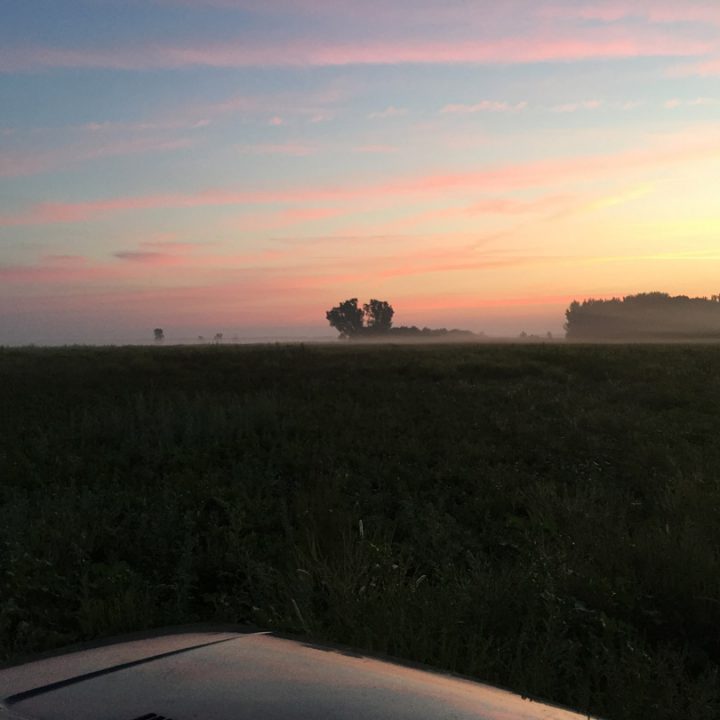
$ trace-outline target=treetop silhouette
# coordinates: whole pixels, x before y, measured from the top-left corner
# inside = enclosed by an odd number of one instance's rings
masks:
[[[342,302],[337,306],[326,312],[326,317],[330,325],[338,330],[342,339],[346,339],[354,337],[360,334],[364,328],[365,311],[359,307],[357,298],[352,298]]]
[[[372,299],[360,308],[356,297],[342,302],[327,312],[326,317],[330,325],[338,330],[341,338],[346,339],[356,337],[362,334],[367,335],[376,335],[388,332],[392,326],[392,318],[394,314],[394,308],[386,301]]]

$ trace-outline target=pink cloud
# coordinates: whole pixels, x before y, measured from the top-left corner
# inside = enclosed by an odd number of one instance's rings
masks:
[[[133,288],[82,287],[78,292],[78,282],[71,288],[48,286],[35,295],[18,298],[15,305],[26,314],[34,313],[47,317],[60,316],[65,328],[72,326],[71,318],[84,318],[93,317],[107,321],[108,308],[112,308],[112,316],[115,322],[126,321],[132,326],[146,327],[150,318],[171,318],[174,324],[191,323],[217,331],[230,326],[276,323],[286,325],[293,325],[308,321],[317,324],[326,304],[322,299],[327,290],[314,283],[279,277],[259,277],[256,272],[242,276],[242,281],[208,282],[192,285],[188,283],[173,287],[139,286],[136,281]],[[295,301],[288,305],[286,298],[289,292]]]
[[[262,212],[244,213],[241,217],[233,219],[225,224],[232,230],[238,230],[244,233],[261,233],[282,230],[306,223],[310,223],[346,214],[346,210],[340,208],[301,206],[303,207],[289,208]]]
[[[580,295],[561,294],[530,296],[483,297],[476,294],[453,293],[455,294],[438,294],[431,297],[423,294],[403,297],[402,308],[403,313],[423,313],[428,311],[465,310],[479,310],[495,308],[530,307],[537,304],[548,305],[560,305],[565,307]],[[601,297],[599,294],[593,297]]]
[[[55,262],[51,260],[42,264],[32,265],[0,265],[0,279],[4,288],[17,285],[22,291],[31,285],[36,291],[42,286],[73,285],[93,283],[101,281],[106,282],[117,279],[118,273],[108,265],[94,265],[84,262]]]
[[[254,273],[258,265],[266,265],[264,276],[276,272],[268,264],[283,257],[287,260],[294,251],[283,253],[275,251],[235,254],[196,254],[148,251],[137,249],[117,251],[109,260],[93,260],[79,256],[45,256],[38,263],[22,265],[0,265],[0,284],[4,290],[17,285],[21,293],[30,286],[34,292],[75,291],[79,288],[91,289],[101,282],[104,287],[95,289],[102,294],[108,289],[108,282],[114,286],[130,284],[141,293],[144,284],[154,284],[160,276],[172,281],[174,285],[198,281],[198,277],[217,280],[230,274],[248,272],[251,266]],[[169,274],[162,274],[166,268]]]
[[[692,63],[680,65],[672,69],[669,74],[675,76],[689,76],[693,75],[703,77],[712,77],[720,75],[720,58],[719,58],[696,63]]]
[[[303,208],[289,209],[282,212],[279,216],[281,220],[287,221],[292,223],[306,221],[310,221],[334,217],[340,214],[342,211],[331,208],[315,208],[305,207]]]
[[[447,256],[451,254],[446,251],[441,255],[435,257],[431,256],[422,258],[403,258],[403,262],[388,263],[387,265],[378,263],[365,274],[354,277],[355,281],[370,280],[377,278],[390,279],[394,278],[423,276],[432,274],[462,272],[482,270],[495,270],[506,268],[526,267],[531,265],[555,263],[556,259],[551,257],[505,257],[501,258],[485,257],[469,257],[465,254],[461,254],[454,260]]]
[[[431,210],[409,215],[393,222],[388,226],[394,232],[410,232],[419,227],[425,227],[430,223],[439,221],[465,219],[469,217],[490,215],[517,216],[536,214],[544,215],[548,214],[552,217],[557,217],[579,207],[582,202],[589,202],[590,198],[581,199],[578,195],[544,195],[528,200],[523,200],[510,197],[493,197],[480,200],[468,206],[452,207]],[[508,234],[502,231],[495,239]]]
[[[578,196],[562,195],[546,195],[529,200],[520,200],[512,198],[493,198],[482,200],[464,209],[466,214],[491,214],[514,215],[533,213],[542,213],[550,211],[554,212],[567,207],[578,202]]]
[[[333,43],[313,41],[292,42],[281,45],[240,42],[194,47],[166,46],[125,47],[82,50],[44,47],[8,49],[0,55],[0,72],[16,72],[49,68],[101,68],[133,70],[190,67],[194,66],[223,67],[287,66],[310,67],[379,64],[461,64],[528,63],[598,59],[620,59],[652,56],[665,57],[703,55],[712,49],[713,43],[649,29],[631,32],[610,26],[556,34],[543,33],[492,40],[460,40],[454,41],[406,40]],[[271,122],[282,119],[276,116]]]

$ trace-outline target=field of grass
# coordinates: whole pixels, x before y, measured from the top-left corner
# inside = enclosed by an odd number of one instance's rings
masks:
[[[0,349],[0,657],[5,660],[75,641],[150,627],[202,620],[240,621],[326,639],[434,665],[615,719],[708,720],[720,717],[720,346],[574,346],[550,345],[389,347],[329,346]]]

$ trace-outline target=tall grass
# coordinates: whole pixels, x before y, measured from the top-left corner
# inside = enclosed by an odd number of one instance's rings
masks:
[[[428,663],[618,720],[634,718],[717,718],[720,712],[720,347],[539,346],[146,348],[0,349],[0,652],[6,660],[80,639],[188,621],[217,620],[248,622]]]

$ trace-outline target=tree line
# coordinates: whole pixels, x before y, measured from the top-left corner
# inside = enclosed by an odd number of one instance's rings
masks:
[[[622,340],[720,339],[720,295],[705,297],[672,296],[661,292],[651,292],[610,299],[589,299],[582,302],[573,301],[567,310],[565,327],[567,340]]]
[[[720,339],[720,294],[707,297],[672,296],[662,292],[650,292],[609,299],[588,299],[581,302],[573,301],[565,312],[565,330],[567,340],[667,340]],[[478,336],[469,331],[425,328],[414,326],[393,327],[394,308],[386,301],[374,299],[360,306],[356,297],[340,303],[326,312],[326,317],[330,325],[336,329],[342,339],[413,338],[469,339]],[[521,339],[530,339],[536,337],[521,333]],[[552,340],[552,335],[548,332],[545,337],[539,339]]]

